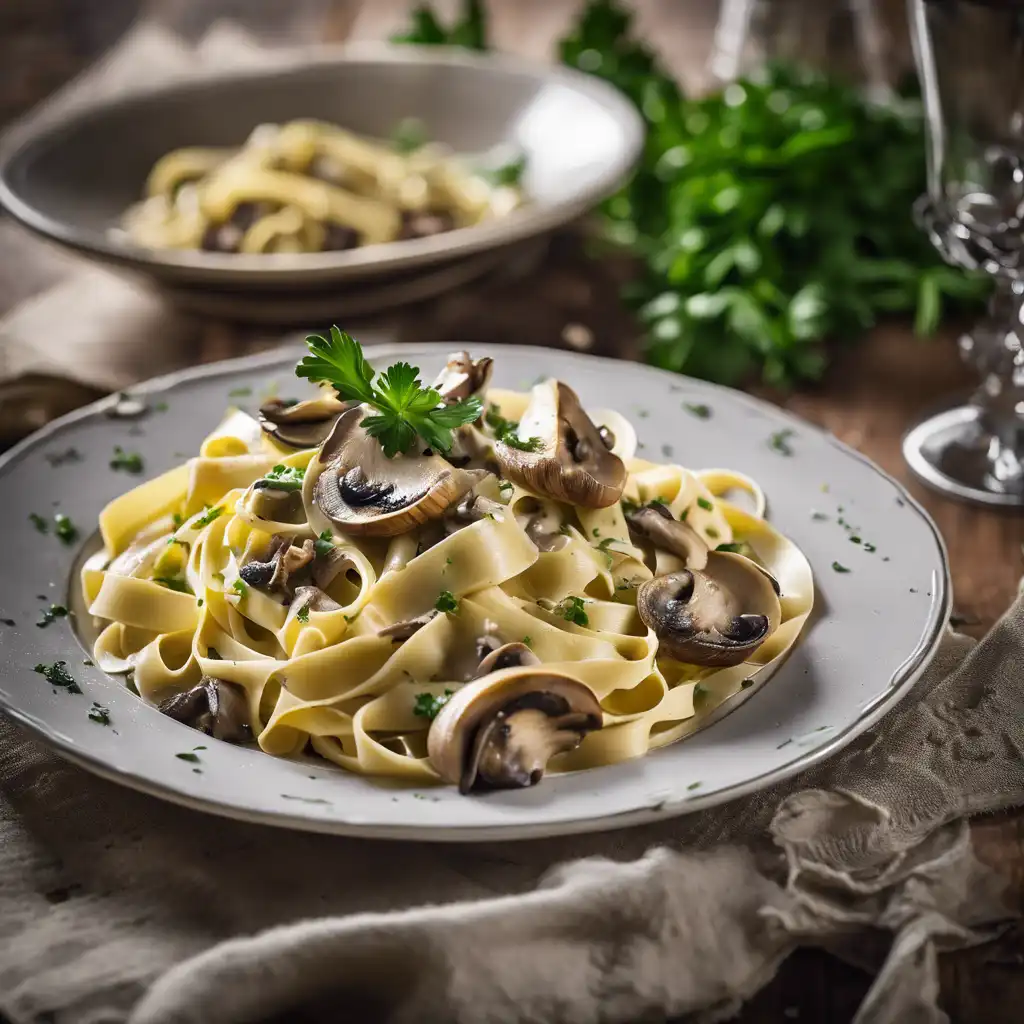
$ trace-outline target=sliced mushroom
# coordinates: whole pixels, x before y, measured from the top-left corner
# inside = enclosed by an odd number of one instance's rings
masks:
[[[317,457],[322,468],[313,485],[313,501],[328,520],[342,533],[376,536],[396,536],[439,516],[476,481],[467,471],[454,469],[446,460],[436,454],[406,454],[390,459],[385,456],[379,442],[362,428],[361,421],[371,411],[362,406],[343,413]]]
[[[278,537],[270,549],[270,557],[265,561],[252,560],[242,566],[239,572],[240,577],[246,584],[269,592],[278,591],[287,592],[293,576],[311,564],[315,556],[314,542],[310,539],[305,540],[301,547],[294,546],[290,537]]]
[[[684,570],[647,581],[638,589],[637,608],[642,620],[658,637],[659,653],[690,664],[721,667],[739,664],[748,659],[778,626],[781,620],[778,584],[768,572],[747,558],[729,553],[711,553],[704,571]]]
[[[166,699],[157,706],[159,710],[170,717],[217,739],[238,743],[244,742],[252,738],[245,692],[239,685],[204,675],[200,683],[188,690]]]
[[[443,780],[457,785],[463,794],[475,789],[529,787],[540,781],[550,757],[576,748],[586,733],[601,728],[602,712],[596,697],[586,686],[571,677],[533,664],[497,675],[491,673],[465,685],[452,696],[432,723],[428,736],[428,758]]]
[[[325,555],[316,557],[313,563],[311,575],[313,584],[325,591],[338,576],[352,569],[361,570],[358,562],[343,548],[333,546]]]
[[[338,419],[351,405],[326,392],[316,398],[295,403],[289,403],[277,398],[266,401],[259,409],[260,424],[264,432],[284,446],[296,449],[304,449],[318,446],[328,437]]]
[[[495,455],[503,475],[540,494],[583,507],[599,508],[610,506],[620,499],[627,475],[624,463],[608,449],[599,432],[580,405],[578,396],[566,385],[553,379],[534,386],[531,400],[517,428],[517,436],[524,445],[536,438],[537,451],[525,451],[501,439],[495,441]]]
[[[569,543],[570,539],[563,526],[561,514],[557,508],[531,498],[526,498],[516,503],[516,520],[540,551],[548,552],[561,550]]]
[[[500,646],[492,650],[481,660],[474,678],[479,678],[494,672],[505,669],[540,664],[540,660],[526,644],[521,642],[512,642]]]
[[[446,525],[450,532],[462,527],[479,521],[489,516],[503,515],[506,511],[506,506],[487,497],[470,492],[460,501],[449,509],[445,516]]]
[[[397,642],[408,640],[420,629],[434,619],[440,612],[432,610],[416,618],[396,623],[377,631],[377,637],[388,637]]]
[[[451,354],[446,365],[431,386],[440,393],[447,403],[452,404],[483,392],[488,386],[493,368],[493,360],[487,357],[474,360],[466,351]]]
[[[708,563],[709,547],[695,530],[684,522],[675,519],[667,505],[655,503],[625,514],[626,519],[632,533],[642,540],[647,540],[656,547],[672,553],[682,558],[688,568],[702,570]]]
[[[320,613],[340,610],[343,606],[337,602],[317,586],[301,586],[296,588],[293,604],[297,603],[309,611]]]

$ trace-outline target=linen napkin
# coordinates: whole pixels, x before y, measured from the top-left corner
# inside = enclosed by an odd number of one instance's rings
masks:
[[[776,788],[693,816],[619,832],[538,841],[447,846],[306,835],[210,817],[115,787],[61,761],[7,723],[0,724],[0,1010],[16,1024],[45,1020],[65,1024],[226,1024],[281,1019],[410,1022],[608,1024],[687,1014],[699,1021],[723,1021],[772,977],[782,960],[799,945],[821,946],[879,971],[855,1024],[935,1023],[948,1019],[938,1007],[937,951],[983,942],[1009,916],[1000,899],[1003,881],[973,856],[965,816],[1020,804],[1024,795],[1024,604],[1021,597],[981,643],[950,631],[918,685],[884,721],[825,763]]]

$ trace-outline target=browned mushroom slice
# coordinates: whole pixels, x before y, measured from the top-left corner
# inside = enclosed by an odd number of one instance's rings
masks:
[[[451,354],[446,365],[435,380],[432,385],[448,403],[452,404],[482,393],[488,386],[493,368],[493,360],[487,357],[474,360],[466,351]]]
[[[318,455],[318,462],[322,468],[313,485],[313,502],[340,533],[394,537],[442,515],[449,505],[468,490],[476,478],[465,471],[453,468],[444,458],[434,454],[408,454],[389,459],[384,455],[379,442],[360,426],[368,410],[361,406],[344,413]]]
[[[325,392],[316,398],[295,403],[289,403],[276,398],[267,401],[259,408],[259,419],[263,431],[283,446],[295,449],[304,449],[318,446],[328,437],[339,417],[350,405]]]
[[[676,555],[683,559],[688,568],[703,569],[708,563],[709,547],[695,530],[684,522],[675,519],[667,506],[658,502],[627,513],[626,520],[635,539],[646,540],[656,547]]]
[[[586,733],[601,728],[602,712],[596,697],[588,688],[570,676],[535,665],[528,665],[497,675],[492,673],[463,686],[450,698],[433,721],[428,734],[428,758],[443,780],[457,785],[463,794],[475,789],[532,787],[540,780],[551,756],[577,748]]]
[[[416,632],[435,618],[440,612],[432,610],[414,619],[399,622],[378,630],[377,635],[381,637],[391,638],[395,642],[405,641],[412,637]]]
[[[301,547],[293,546],[291,537],[277,537],[272,544],[266,561],[251,560],[240,568],[239,575],[246,584],[268,592],[287,592],[293,582],[292,578],[312,563],[315,556],[314,542],[309,539],[305,540]]]
[[[580,405],[578,396],[566,385],[553,379],[534,386],[530,402],[519,424],[515,435],[495,440],[494,452],[503,475],[537,493],[583,507],[598,508],[610,506],[620,499],[628,475],[624,463],[608,449],[599,432]]]
[[[657,634],[659,653],[690,664],[721,667],[739,664],[747,660],[778,626],[782,619],[777,580],[748,558],[728,553],[711,553],[704,571],[684,570],[647,581],[638,589],[637,609],[644,623]]]
[[[188,690],[166,699],[158,705],[159,710],[170,717],[217,739],[238,743],[252,739],[248,708],[245,692],[239,685],[204,675],[200,683]]]
[[[521,642],[511,642],[496,648],[482,658],[476,672],[475,677],[479,678],[494,672],[509,668],[540,664],[540,660],[526,644]]]

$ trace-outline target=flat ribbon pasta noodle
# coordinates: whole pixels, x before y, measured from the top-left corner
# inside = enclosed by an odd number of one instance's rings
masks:
[[[609,409],[597,417],[628,470],[622,500],[603,508],[577,507],[475,469],[493,467],[487,417],[461,429],[476,474],[448,508],[393,535],[342,529],[319,504],[317,482],[327,468],[316,449],[290,450],[269,439],[252,416],[235,408],[205,438],[197,457],[113,500],[99,517],[104,550],[85,563],[80,580],[90,613],[102,621],[94,657],[105,671],[132,674],[141,697],[157,703],[212,679],[241,691],[255,742],[269,755],[315,754],[348,771],[424,784],[440,779],[427,754],[432,716],[476,676],[481,659],[506,644],[531,651],[545,670],[587,688],[599,704],[602,725],[548,764],[549,771],[575,771],[635,758],[692,733],[740,692],[773,673],[806,625],[815,598],[812,572],[801,550],[765,520],[766,498],[755,480],[728,469],[695,470],[636,457],[636,434],[622,416]],[[747,558],[773,575],[781,591],[770,634],[741,664],[718,667],[683,663],[667,656],[637,607],[637,590],[652,578],[688,569],[685,551],[669,551],[638,531],[631,514],[646,504],[690,528],[719,559]],[[276,135],[278,170],[263,166],[258,177],[218,155],[199,152],[161,166],[153,181],[177,181],[195,165],[221,175],[203,195],[210,208],[266,187],[313,205],[329,202],[317,186],[295,194],[284,179],[313,154],[347,160],[353,169],[352,188],[378,189],[369,179],[382,172],[375,149],[338,130],[303,121]],[[489,421],[519,422],[530,404],[529,394],[490,388],[485,397]],[[418,165],[426,188],[447,189],[462,210],[478,200],[421,154]],[[750,496],[751,512],[728,499],[738,491]],[[360,465],[345,486],[366,487]],[[497,668],[488,679],[510,678],[519,668]],[[359,207],[375,218],[376,199]]]

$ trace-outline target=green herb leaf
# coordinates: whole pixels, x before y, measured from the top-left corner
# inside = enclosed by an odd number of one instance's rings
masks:
[[[538,437],[520,438],[518,434],[518,422],[507,419],[501,416],[499,407],[491,404],[488,408],[484,418],[485,423],[493,432],[495,439],[509,447],[526,452],[537,452],[543,448],[543,440]]]
[[[437,610],[443,613],[457,613],[459,605],[458,601],[452,592],[446,590],[442,590],[434,606]]]
[[[61,660],[50,665],[38,664],[33,668],[35,672],[43,675],[47,682],[53,686],[65,689],[68,693],[77,694],[82,692],[76,680],[68,673],[66,661]]]
[[[108,709],[95,702],[94,702],[88,714],[88,718],[95,723],[107,726],[111,725],[111,717]]]
[[[587,627],[589,624],[589,618],[584,608],[585,603],[583,599],[574,596],[570,596],[563,600],[557,608],[564,619],[582,627]]]
[[[48,626],[58,618],[68,617],[69,611],[65,606],[55,604],[51,604],[50,607],[42,612],[42,618],[35,624],[40,628],[44,628]]]
[[[374,370],[366,361],[359,343],[336,327],[332,327],[329,339],[313,335],[306,339],[311,352],[295,368],[298,375],[315,381],[331,384],[342,398],[363,403],[378,410],[377,414],[365,417],[361,424],[368,434],[378,440],[386,456],[393,457],[408,450],[418,435],[430,447],[446,453],[452,446],[452,431],[459,426],[477,420],[482,410],[482,403],[476,397],[446,405],[436,389],[424,387],[418,379],[419,369],[404,362],[393,364],[373,384]]]
[[[415,702],[413,710],[414,715],[427,718],[432,721],[454,694],[453,690],[446,688],[443,695],[436,695],[426,692],[415,695]]]
[[[309,604],[307,603],[297,612],[296,617],[299,622],[305,624],[309,623]]]
[[[701,508],[708,511],[713,511],[714,507],[713,503],[700,495],[696,500],[697,505]]]
[[[248,585],[240,578],[236,578],[231,585],[231,589],[240,597],[244,598],[248,592]]]
[[[793,450],[789,443],[789,439],[793,436],[794,432],[791,428],[785,428],[770,435],[768,442],[768,446],[774,451],[785,456],[793,456]]]
[[[211,507],[207,506],[202,515],[196,520],[194,525],[198,528],[202,528],[207,526],[223,515],[225,510],[223,506],[217,506]]]
[[[423,147],[429,141],[425,125],[419,118],[408,117],[400,120],[395,126],[391,134],[391,142],[396,151],[402,154],[409,154]]]
[[[176,758],[190,763],[199,763],[200,759],[198,755],[192,752],[182,752],[174,754]]]
[[[49,530],[49,525],[46,519],[37,513],[30,513],[28,518],[38,532],[42,534],[47,534]]]
[[[314,540],[314,548],[316,557],[323,558],[328,556],[335,546],[333,542],[331,531],[329,529],[324,531]]]
[[[300,467],[286,466],[278,463],[261,478],[252,485],[257,489],[270,489],[289,492],[301,490],[306,470]]]
[[[832,568],[835,572],[840,573],[848,573],[852,571],[837,561],[833,561]]]
[[[513,187],[518,186],[527,167],[527,156],[524,154],[515,159],[493,168],[477,168],[477,174],[493,186],[500,187]]]
[[[67,515],[58,512],[54,517],[55,526],[54,531],[55,535],[66,545],[71,545],[79,538],[79,531]]]
[[[144,465],[141,455],[136,452],[126,452],[119,446],[115,446],[114,451],[114,455],[109,464],[111,469],[124,471],[134,475],[138,475],[142,473],[144,469]]]

